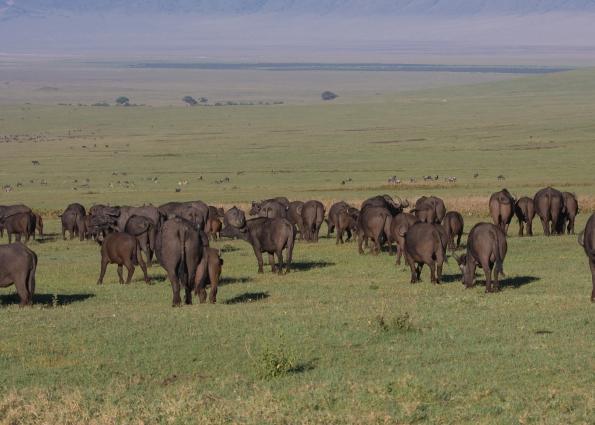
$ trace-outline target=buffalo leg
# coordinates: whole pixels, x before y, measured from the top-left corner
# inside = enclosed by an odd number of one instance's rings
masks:
[[[489,263],[486,263],[482,264],[482,268],[483,268],[486,280],[486,287],[485,292],[489,293],[493,292],[492,283],[492,272]]]
[[[396,252],[396,265],[400,265],[403,251],[401,246],[397,243]]]
[[[27,306],[27,305],[31,304],[30,295],[27,289],[27,285],[26,276],[25,274],[20,280],[22,284],[19,284],[15,285],[20,302],[19,305],[21,307]]]
[[[519,234],[518,232],[519,237],[523,237],[524,235],[524,223],[523,221],[519,219]]]
[[[339,245],[339,243],[343,244],[342,233],[339,228],[337,228],[336,237],[336,245]]]
[[[206,288],[205,290],[206,284],[206,279],[203,279],[199,284],[196,289],[196,294],[198,295],[199,301],[201,304],[206,302]],[[212,288],[211,291],[212,293]]]
[[[461,240],[463,232],[462,231],[458,234],[457,238],[456,247],[456,249],[460,248]]]
[[[410,257],[409,255],[405,254],[407,264],[410,266],[411,272],[411,284],[418,282],[418,276],[415,263],[414,262]]]
[[[173,296],[172,303],[172,307],[180,306],[181,302],[180,291],[180,285],[179,280],[175,273],[171,272],[168,272],[168,277],[171,283]]]
[[[374,255],[379,255],[381,251],[380,236],[379,236],[374,239],[374,243],[375,245],[373,251]]]
[[[271,266],[271,270],[274,274],[277,270],[275,262],[274,255],[269,253],[268,255],[269,259],[269,263]]]
[[[430,271],[431,282],[435,284],[437,283],[436,276],[436,264],[433,262],[428,264]]]
[[[362,246],[364,240],[364,236],[360,234],[359,236],[358,234],[358,253],[361,255],[365,254],[364,253]]]
[[[122,265],[118,265],[117,268],[117,273],[119,278],[119,282],[120,284],[124,284],[123,275],[123,267]]]
[[[592,287],[591,302],[594,302],[595,304],[595,260],[590,260],[590,267],[592,275]]]
[[[190,285],[186,285],[184,289],[185,289],[185,304],[188,305],[192,305],[192,288]]]
[[[276,251],[276,254],[278,258],[279,262],[278,270],[277,270],[279,274],[283,274],[284,263],[283,258],[283,253],[282,249]]]
[[[141,268],[144,277],[145,283],[149,283],[150,281],[147,271],[147,266],[142,257],[143,256],[139,256],[138,261],[139,265]]]
[[[217,295],[219,279],[219,277],[218,273],[214,270],[209,270],[209,276],[211,287],[209,294],[209,301],[211,304],[215,304],[217,299],[216,300]]]
[[[100,275],[98,280],[97,283],[99,285],[103,284],[103,280],[106,272],[106,270],[108,263],[107,259],[103,259],[103,257],[101,263]]]
[[[527,220],[526,225],[527,235],[529,236],[533,236],[532,225],[532,220]]]
[[[441,283],[443,270],[443,264],[438,264],[437,267],[436,283],[439,284]]]
[[[549,236],[550,234],[549,224],[547,220],[548,219],[540,218],[541,220],[545,236]]]
[[[258,265],[258,273],[264,273],[263,266],[263,259],[262,254],[260,251],[257,247],[253,247],[255,255],[257,259]]]

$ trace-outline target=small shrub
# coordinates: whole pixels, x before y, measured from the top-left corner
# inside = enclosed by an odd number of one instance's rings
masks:
[[[191,96],[186,96],[181,100],[190,106],[195,106],[199,103]]]
[[[413,325],[411,321],[410,315],[406,312],[405,313],[400,315],[393,319],[392,323],[391,323],[393,328],[398,331],[403,332],[408,332],[412,330],[413,330]]]
[[[325,101],[330,101],[335,99],[340,96],[330,91],[324,91],[321,95],[322,100]]]
[[[394,332],[403,333],[413,331],[414,327],[411,321],[410,315],[406,312],[390,320],[385,319],[384,315],[379,315],[375,316],[372,320],[368,321],[368,323],[372,329],[373,333],[377,333]]]
[[[271,379],[287,375],[291,373],[296,369],[297,363],[295,353],[284,346],[279,345],[275,347],[271,346],[265,346],[260,354],[254,359],[256,372],[259,378],[264,379]]]
[[[120,105],[121,106],[129,106],[130,102],[130,99],[127,97],[125,96],[121,96],[116,99],[116,104]]]

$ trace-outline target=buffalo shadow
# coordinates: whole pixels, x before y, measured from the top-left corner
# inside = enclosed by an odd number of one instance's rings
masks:
[[[316,269],[320,269],[330,267],[336,265],[336,263],[324,261],[302,261],[298,262],[292,262],[290,268],[292,270],[303,271],[307,271]]]
[[[263,300],[270,297],[269,292],[247,292],[242,294],[241,294],[231,298],[224,301],[223,304],[230,305],[238,304],[247,303]]]
[[[86,293],[80,294],[35,294],[33,298],[33,305],[41,305],[47,307],[56,305],[63,306],[78,302],[82,302],[90,298],[94,298],[96,294]],[[10,294],[0,295],[0,305],[4,306],[20,304],[20,299],[16,292]]]

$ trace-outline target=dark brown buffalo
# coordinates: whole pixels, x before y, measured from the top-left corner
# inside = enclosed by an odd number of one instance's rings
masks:
[[[41,215],[36,213],[33,213],[35,221],[35,229],[38,233],[40,237],[44,235],[43,219]],[[32,235],[35,236],[35,234]]]
[[[123,231],[133,236],[138,240],[141,251],[144,252],[147,259],[147,263],[149,267],[152,266],[152,260],[156,242],[157,232],[157,226],[152,220],[144,216],[133,215],[128,220]]]
[[[30,212],[26,213],[18,213],[5,217],[2,221],[2,227],[7,231],[9,242],[10,244],[12,241],[12,236],[15,235],[16,241],[20,242],[23,236],[26,242],[28,242],[30,238],[35,232],[35,216]]]
[[[393,216],[388,208],[381,207],[367,206],[360,211],[357,225],[358,237],[358,250],[359,254],[365,254],[362,247],[364,240],[371,239],[374,243],[374,247],[372,251],[374,255],[378,255],[381,250],[382,242],[389,240],[390,227]]]
[[[190,201],[188,202],[170,202],[157,207],[163,220],[172,217],[179,217],[191,222],[202,230],[205,230],[209,215],[209,209],[208,205],[201,201]]]
[[[180,289],[184,286],[185,294],[185,304],[192,304],[192,291],[195,280],[195,276],[196,270],[203,257],[204,253],[203,239],[200,233],[196,228],[195,224],[179,217],[174,217],[164,222],[160,229],[156,242],[156,251],[157,259],[166,271],[172,286],[173,298],[172,305],[175,307],[181,305]]]
[[[404,253],[407,262],[411,270],[411,283],[419,282],[423,265],[426,264],[430,267],[431,282],[437,284],[441,282],[443,264],[446,259],[446,249],[447,245],[446,232],[440,224],[419,222],[407,228],[403,226],[398,229],[399,235],[405,238]]]
[[[287,218],[287,212],[289,204],[284,202],[285,198],[277,198],[258,202],[252,202],[250,213],[251,216],[256,216],[270,218]]]
[[[343,235],[347,232],[347,241],[351,240],[353,234],[357,232],[357,229],[359,217],[359,210],[352,207],[348,207],[348,208],[341,210],[336,217],[336,244],[344,244]]]
[[[212,304],[216,303],[216,298],[218,289],[218,285],[221,273],[223,262],[217,249],[211,248],[205,248],[205,254],[198,266],[195,275],[195,293],[199,298],[200,303],[204,303],[207,297],[205,286],[210,285],[211,287],[209,295],[209,300]]]
[[[591,302],[595,302],[595,214],[592,214],[587,223],[583,232],[580,233],[578,239],[579,244],[583,247],[587,256],[592,276],[592,285]]]
[[[85,216],[86,218],[86,210],[80,203],[74,203],[67,206],[67,207],[60,217],[62,226],[62,235],[64,240],[66,240],[66,232],[70,232],[70,239],[74,239],[74,236],[78,235],[80,240],[84,240],[87,230]]]
[[[404,252],[405,240],[404,234],[405,234],[409,227],[421,221],[413,214],[409,213],[403,213],[393,217],[390,227],[390,238],[389,245],[391,255],[392,253],[392,241],[396,242],[397,247],[396,262],[397,266],[401,264],[401,258]]]
[[[421,222],[430,223],[441,223],[446,213],[446,208],[443,200],[435,196],[423,196],[417,200],[413,212]]]
[[[145,217],[151,221],[157,230],[161,220],[161,217],[158,208],[152,205],[145,205],[140,207],[133,207],[127,206],[119,207],[120,213],[118,217],[117,223],[117,227],[118,231],[123,232],[131,216],[136,216]]]
[[[219,239],[220,235],[220,232],[222,228],[222,223],[220,219],[216,218],[211,219],[211,218],[207,221],[207,226],[205,230],[205,233],[215,241]]]
[[[37,263],[37,255],[31,250],[21,243],[17,243],[6,245],[0,245],[0,287],[7,287],[14,284],[20,300],[20,307],[32,304],[35,291],[35,278]]]
[[[562,233],[564,233],[564,229],[565,227],[568,234],[575,234],[575,219],[579,211],[578,201],[575,194],[568,192],[562,192],[563,200],[564,205],[562,213]]]
[[[299,235],[300,239],[304,237],[302,236],[303,222],[301,213],[304,203],[305,202],[299,201],[290,202],[287,211],[287,218],[296,228]]]
[[[516,201],[515,206],[515,214],[517,217],[519,224],[519,236],[524,236],[524,225],[526,225],[527,235],[533,236],[532,225],[533,220],[535,215],[535,211],[533,199],[526,197],[522,197]]]
[[[303,239],[310,242],[318,242],[320,228],[324,220],[325,212],[324,205],[320,202],[315,200],[311,200],[304,203],[301,214],[303,225]]]
[[[11,205],[3,206],[5,205],[0,205],[0,221],[5,218],[11,215],[19,213],[29,213],[33,211],[28,206],[21,204],[17,204],[19,205]]]
[[[561,224],[564,205],[562,193],[559,191],[550,187],[539,190],[534,197],[534,208],[542,223],[545,236],[549,236],[552,234],[561,234],[562,232]]]
[[[495,225],[499,226],[503,230],[505,234],[507,234],[509,225],[514,214],[514,209],[515,201],[513,197],[507,189],[502,189],[502,190],[491,195],[489,202],[489,208],[490,214]]]
[[[479,265],[484,271],[486,278],[486,292],[493,292],[499,290],[499,274],[504,275],[503,264],[507,250],[507,246],[506,235],[501,227],[488,223],[478,223],[470,231],[467,241],[467,250],[465,254],[459,258],[455,257],[463,274],[463,284],[468,288],[474,286],[475,282],[475,274],[476,266]],[[494,271],[494,278],[492,282],[492,268]]]
[[[135,269],[135,265],[139,264],[143,272],[145,282],[149,283],[146,266],[144,261],[139,253],[140,248],[137,239],[130,234],[118,232],[108,234],[101,242],[101,269],[99,278],[97,282],[98,286],[102,284],[108,264],[117,264],[117,271],[120,283],[124,285],[123,274],[123,265],[127,268],[128,273],[127,275],[126,284],[130,283]]]
[[[262,253],[268,253],[272,271],[282,274],[284,265],[283,256],[283,250],[286,249],[287,254],[286,269],[286,273],[290,272],[294,244],[295,242],[295,228],[287,219],[279,218],[272,219],[268,218],[256,218],[246,221],[244,212],[234,206],[226,212],[224,220],[225,227],[221,230],[221,236],[243,239],[248,242],[253,248],[258,264],[258,272],[263,274],[263,262]],[[274,255],[275,253],[279,261],[278,268],[275,263]]]
[[[463,216],[458,212],[454,211],[450,211],[446,213],[442,224],[446,232],[448,241],[448,245],[451,250],[459,249],[464,227],[464,221]],[[455,243],[455,236],[457,237],[456,244]]]
[[[394,199],[388,195],[385,194],[372,197],[366,200],[362,203],[360,211],[362,211],[368,207],[381,207],[386,209],[394,216],[401,213],[403,209],[409,207],[409,201],[403,201],[399,198]]]

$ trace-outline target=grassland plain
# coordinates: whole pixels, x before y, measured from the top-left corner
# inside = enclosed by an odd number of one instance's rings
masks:
[[[14,192],[0,194],[0,203],[24,202],[46,212],[48,237],[30,245],[39,254],[37,305],[30,309],[18,309],[12,289],[2,290],[0,314],[0,422],[5,423],[359,423],[546,423],[593,423],[595,419],[594,307],[589,303],[590,277],[585,257],[574,236],[544,238],[536,220],[534,238],[518,238],[512,225],[502,293],[488,296],[481,285],[464,291],[454,260],[448,262],[444,285],[431,286],[426,270],[421,284],[409,285],[409,272],[388,256],[358,256],[354,243],[338,246],[326,238],[316,245],[299,243],[294,253],[295,271],[286,276],[256,275],[256,262],[249,246],[241,241],[218,241],[225,263],[218,304],[171,309],[171,290],[160,267],[150,269],[153,285],[143,284],[138,271],[131,286],[117,285],[115,269],[109,268],[105,285],[96,287],[100,260],[96,243],[58,240],[59,222],[51,217],[69,202],[128,204],[202,198],[211,203],[244,204],[253,199],[282,194],[298,199],[359,200],[382,191],[411,198],[430,192],[445,197],[450,208],[466,209],[467,230],[485,214],[484,198],[504,184],[517,194],[531,194],[545,183],[576,192],[586,206],[576,226],[583,228],[595,191],[592,172],[593,156],[595,72],[580,71],[468,86],[433,89],[324,104],[205,108],[161,107],[108,108],[44,105],[8,105],[0,107],[2,169],[0,183],[14,185]],[[384,186],[388,176],[396,174],[403,178],[432,174],[458,176],[457,184],[405,184],[397,188]],[[287,360],[291,370],[277,378],[263,379],[261,372],[272,356]],[[180,194],[173,191],[182,180],[189,180]],[[214,184],[214,180],[230,176],[230,184]]]

